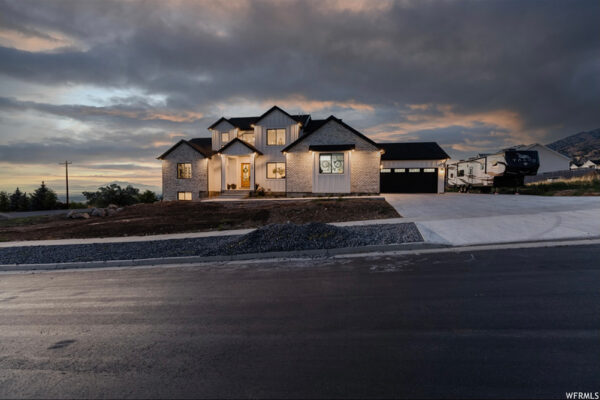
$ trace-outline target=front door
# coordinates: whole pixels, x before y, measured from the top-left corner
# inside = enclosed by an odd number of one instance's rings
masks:
[[[250,163],[241,163],[241,188],[246,188],[246,189],[250,188]]]

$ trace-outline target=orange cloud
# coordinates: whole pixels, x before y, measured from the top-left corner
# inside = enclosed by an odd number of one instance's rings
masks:
[[[374,107],[368,104],[358,102],[354,100],[342,101],[314,100],[310,100],[301,95],[294,95],[281,99],[270,99],[262,102],[263,106],[267,107],[268,105],[276,104],[285,109],[287,108],[292,109],[300,109],[305,112],[312,112],[336,107],[341,108],[350,109],[363,112],[374,112]]]
[[[35,33],[28,35],[18,31],[7,29],[0,29],[0,45],[26,51],[34,52],[47,51],[51,51],[63,47],[80,47],[80,44],[75,41],[75,40],[57,32],[46,32],[35,34]]]
[[[454,111],[454,107],[450,105],[422,104],[407,105],[410,111],[403,113],[404,122],[383,124],[365,130],[374,137],[390,137],[426,130],[433,130],[456,126],[471,128],[481,125],[494,127],[490,134],[497,137],[505,136],[519,142],[534,142],[543,137],[544,132],[540,130],[531,131],[524,128],[524,123],[521,116],[515,111],[503,109],[474,113],[463,113]]]

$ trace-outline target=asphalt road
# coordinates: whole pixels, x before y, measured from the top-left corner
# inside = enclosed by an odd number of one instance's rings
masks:
[[[73,271],[0,275],[0,397],[243,397],[359,397],[564,398],[567,391],[600,391],[600,246],[582,246],[409,256],[377,257],[320,261],[163,268]]]

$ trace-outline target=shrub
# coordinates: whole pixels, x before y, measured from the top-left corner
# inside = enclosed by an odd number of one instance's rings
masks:
[[[153,203],[157,201],[158,201],[158,199],[156,195],[153,191],[147,190],[140,194],[139,194],[138,198],[139,202],[144,203]]]
[[[129,185],[123,189],[117,184],[112,184],[104,187],[99,187],[97,192],[83,192],[83,194],[86,198],[89,204],[99,207],[105,207],[112,203],[121,206],[128,206],[139,202],[139,190]]]

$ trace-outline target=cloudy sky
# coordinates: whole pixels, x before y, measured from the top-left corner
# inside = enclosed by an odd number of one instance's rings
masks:
[[[160,162],[154,159],[178,139],[208,136],[207,127],[221,116],[257,116],[275,103],[291,113],[311,113],[316,119],[334,114],[378,141],[438,141],[455,159],[520,143],[549,142],[574,133],[600,127],[600,1],[586,1],[352,1],[139,1],[0,1],[0,190],[13,191],[16,185],[29,191],[44,180],[62,194],[64,170],[57,162],[71,160],[71,183],[75,193],[114,181],[135,183],[139,187],[160,190]]]

